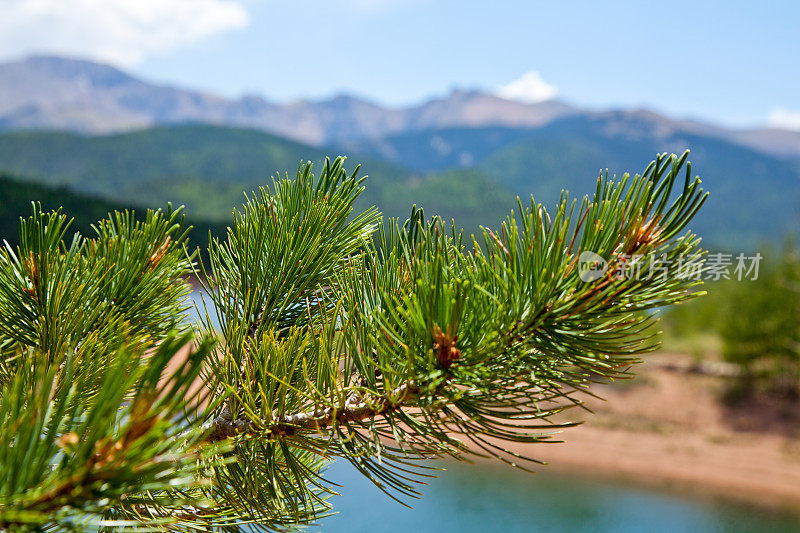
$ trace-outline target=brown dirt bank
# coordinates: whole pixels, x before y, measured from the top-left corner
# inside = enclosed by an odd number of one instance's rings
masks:
[[[588,398],[586,404],[594,413],[571,412],[569,416],[586,421],[582,426],[565,430],[561,436],[565,442],[557,444],[517,447],[516,451],[551,463],[539,470],[628,479],[651,486],[669,486],[673,489],[711,495],[717,494],[763,505],[800,510],[800,406],[766,402],[744,404],[735,408],[726,407],[719,400],[725,378],[681,371],[679,367],[689,367],[687,357],[670,354],[655,354],[637,369],[638,376],[633,380],[595,387],[594,391],[606,400]]]

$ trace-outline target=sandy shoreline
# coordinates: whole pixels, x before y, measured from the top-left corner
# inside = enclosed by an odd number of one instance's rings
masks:
[[[569,416],[586,422],[581,426],[565,430],[561,435],[562,443],[515,447],[516,451],[550,463],[535,469],[554,473],[561,472],[583,476],[621,479],[637,484],[708,496],[721,496],[768,507],[800,511],[800,409],[775,405],[745,405],[732,410],[718,401],[724,378],[682,372],[669,367],[683,356],[657,354],[638,369],[639,376],[632,381],[593,389],[607,401],[588,398],[586,403],[595,413],[572,412]]]

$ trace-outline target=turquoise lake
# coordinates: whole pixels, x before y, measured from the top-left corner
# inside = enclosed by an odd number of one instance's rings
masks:
[[[326,533],[367,532],[409,533],[419,531],[443,533],[512,532],[636,532],[665,533],[756,532],[763,533],[800,532],[800,512],[794,513],[771,511],[726,500],[681,496],[679,491],[674,492],[644,489],[627,485],[545,473],[530,474],[502,466],[452,464],[425,488],[423,499],[407,501],[414,509],[405,508],[387,497],[345,462],[338,462],[325,477],[342,485],[342,496],[333,498],[334,509],[340,514],[325,519],[309,531]]]

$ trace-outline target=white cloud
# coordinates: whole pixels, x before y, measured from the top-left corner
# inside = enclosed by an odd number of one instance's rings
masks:
[[[770,127],[777,128],[800,131],[800,111],[792,111],[782,108],[776,108],[771,111],[768,118],[768,123]]]
[[[545,81],[537,71],[528,71],[518,78],[505,85],[497,87],[495,91],[496,95],[506,99],[524,102],[525,103],[537,103],[552,99],[559,93],[557,87]]]
[[[90,57],[109,61],[126,66],[136,64],[146,56],[171,51],[217,33],[248,26],[249,14],[240,1],[230,0],[0,0],[0,54],[7,57],[33,53],[52,53]]]

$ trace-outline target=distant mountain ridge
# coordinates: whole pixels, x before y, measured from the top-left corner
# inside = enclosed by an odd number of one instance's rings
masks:
[[[533,104],[521,103],[476,90],[456,90],[447,95],[411,107],[391,108],[354,96],[342,95],[319,101],[302,100],[281,105],[256,95],[232,99],[202,92],[149,83],[111,66],[84,60],[50,56],[38,56],[0,65],[0,130],[29,129],[64,130],[93,134],[118,132],[191,122],[258,129],[307,144],[353,147],[361,143],[418,131],[452,128],[479,128],[494,127],[528,129],[546,126],[556,120],[579,115],[590,117],[618,114],[618,127],[626,128],[625,117],[647,117],[653,130],[682,131],[716,137],[779,157],[800,159],[800,132],[772,129],[734,130],[687,120],[674,120],[647,110],[629,110],[598,113],[579,109],[563,102],[554,100]]]
[[[546,123],[555,118],[576,112],[570,105],[555,101],[532,105],[512,101],[476,91],[455,91],[446,97],[432,100],[421,105],[403,109],[387,108],[356,97],[341,95],[328,100],[276,104],[257,96],[228,99],[206,93],[147,83],[110,66],[83,60],[48,56],[39,56],[0,65],[0,129],[51,129],[76,131],[86,133],[108,133],[185,122],[198,122],[260,129],[298,141],[317,145],[363,138],[373,138],[401,131],[436,127],[479,126],[489,123],[512,126],[532,126]]]
[[[20,178],[131,205],[159,206],[168,201],[185,205],[206,220],[229,221],[232,207],[241,203],[242,193],[267,184],[274,172],[294,171],[301,161],[321,161],[327,155],[350,154],[350,164],[365,163],[361,172],[372,175],[360,206],[378,205],[388,216],[405,217],[412,202],[474,231],[480,223],[494,226],[516,205],[515,196],[554,204],[563,188],[578,196],[591,192],[600,169],[618,173],[640,171],[658,153],[692,151],[691,159],[712,196],[693,227],[710,244],[731,250],[746,250],[793,232],[800,216],[800,133],[777,130],[736,131],[696,121],[672,119],[646,109],[589,112],[553,101],[529,106],[477,91],[459,91],[414,107],[393,109],[347,95],[317,102],[271,103],[257,96],[235,100],[171,87],[149,84],[107,65],[42,56],[0,66],[0,131],[0,168]]]

